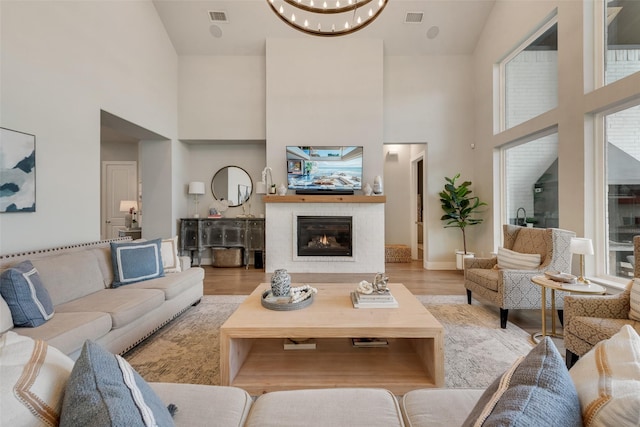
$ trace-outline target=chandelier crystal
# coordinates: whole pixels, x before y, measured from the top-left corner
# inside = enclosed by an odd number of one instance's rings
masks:
[[[350,34],[364,28],[376,19],[385,7],[389,0],[266,0],[272,11],[285,23],[297,30],[315,36],[338,36]]]

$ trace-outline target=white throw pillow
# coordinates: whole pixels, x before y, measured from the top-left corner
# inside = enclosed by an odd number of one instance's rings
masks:
[[[631,319],[638,321],[640,321],[640,278],[635,278],[629,283],[630,295],[630,310],[628,316]]]
[[[625,325],[621,330],[608,340],[602,341],[586,354],[571,368],[570,373],[577,390],[582,412],[583,422],[586,427],[623,426],[637,425],[640,415],[640,335],[629,325]]]
[[[164,239],[161,242],[161,253],[163,265],[165,273],[181,272],[181,268],[180,261],[178,255],[178,248],[177,241],[178,237],[176,236],[172,238]]]
[[[0,426],[58,426],[60,413],[65,388],[74,363],[70,358],[57,349],[48,345],[44,341],[36,340],[8,331],[0,337],[0,398],[1,402],[0,419]]]
[[[541,258],[540,254],[528,254],[516,252],[499,246],[497,257],[498,268],[503,269],[528,270],[535,270],[540,266]]]

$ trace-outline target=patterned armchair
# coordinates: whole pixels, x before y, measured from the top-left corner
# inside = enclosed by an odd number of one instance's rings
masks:
[[[564,342],[566,350],[566,363],[569,368],[583,355],[599,342],[608,339],[619,331],[624,325],[629,324],[640,333],[640,322],[629,319],[630,303],[630,285],[626,290],[616,295],[593,296],[581,295],[565,296],[564,311],[565,322],[564,329]],[[634,277],[640,277],[640,236],[634,236]]]
[[[532,277],[543,273],[548,270],[564,272],[570,272],[572,256],[569,249],[571,238],[576,236],[574,232],[553,228],[530,228],[511,225],[503,225],[503,247],[520,253],[541,255],[541,264],[536,270],[519,270],[497,269],[497,258],[477,258],[465,259],[464,281],[467,292],[467,301],[471,304],[472,294],[476,295],[500,308],[500,324],[502,329],[506,328],[508,313],[508,309],[541,309],[541,287],[531,282]],[[564,292],[555,292],[556,308],[560,311],[563,307]],[[550,293],[547,293],[547,304],[550,304]]]

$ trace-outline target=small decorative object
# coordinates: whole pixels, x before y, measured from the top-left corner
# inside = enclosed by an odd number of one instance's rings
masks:
[[[375,277],[374,276],[373,289],[378,293],[384,293],[388,291],[388,282],[389,278],[386,274],[382,273],[377,273]]]
[[[215,199],[210,206],[209,210],[211,216],[211,212],[215,212],[211,218],[221,218],[226,210],[228,210],[229,206],[229,201],[227,200],[219,200]]]
[[[295,304],[303,301],[312,296],[312,295],[317,293],[317,289],[312,287],[309,285],[304,285],[299,287],[291,287],[289,292],[291,299],[291,304]]]
[[[128,214],[125,214],[125,228],[130,229],[137,228],[137,222],[135,218],[136,213],[138,206],[137,201],[133,200],[120,200],[120,212],[128,212]]]
[[[284,184],[280,184],[277,191],[278,193],[278,195],[282,196],[286,194],[287,190],[287,189]]]
[[[357,289],[357,293],[368,295],[373,293],[374,289],[372,284],[364,280],[363,280],[358,284]]]
[[[276,269],[271,279],[271,285],[272,295],[276,297],[281,297],[286,296],[290,294],[290,290],[291,278],[286,269]]]
[[[378,175],[374,178],[373,193],[376,194],[382,194],[383,192],[383,186],[382,177]]]
[[[272,184],[269,190],[269,193],[272,194],[276,194],[276,185],[274,184]]]
[[[370,196],[372,194],[373,190],[369,183],[367,182],[364,187],[363,190],[363,191],[366,196]]]

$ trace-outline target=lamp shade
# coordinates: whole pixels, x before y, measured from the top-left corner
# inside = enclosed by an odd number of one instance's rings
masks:
[[[570,251],[575,254],[586,255],[593,255],[594,251],[591,239],[585,238],[572,238],[570,244]]]
[[[120,203],[120,209],[119,207],[120,212],[130,212],[132,208],[134,210],[132,211],[137,211],[138,207],[137,201],[133,200],[121,200]]]
[[[259,181],[257,182],[256,183],[256,194],[267,194],[267,192],[266,183],[263,181]]]
[[[202,182],[190,182],[189,184],[188,193],[198,195],[205,194],[205,184]]]

